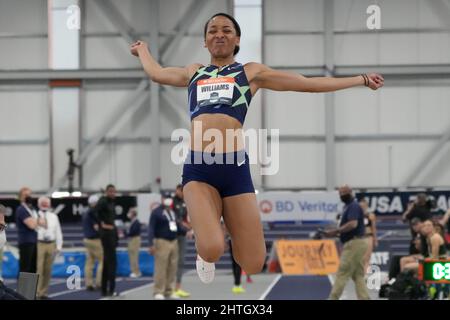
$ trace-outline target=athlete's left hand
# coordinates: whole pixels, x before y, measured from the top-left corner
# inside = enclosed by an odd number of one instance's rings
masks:
[[[372,89],[372,90],[376,90],[384,85],[384,79],[380,74],[374,73],[370,73],[366,74],[369,80],[369,82],[368,87]]]

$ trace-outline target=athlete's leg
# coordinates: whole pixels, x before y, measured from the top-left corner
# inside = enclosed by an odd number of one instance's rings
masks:
[[[247,274],[253,274],[261,271],[265,261],[266,253],[266,249],[262,224],[260,218],[260,214],[257,206],[256,195],[253,193],[246,193],[223,198],[224,213],[223,214],[225,223],[231,237],[233,249],[233,255],[235,259]]]
[[[209,184],[196,181],[190,181],[183,187],[184,199],[194,232],[197,251],[201,258],[208,262],[214,262],[218,260],[224,252],[224,236],[220,221],[222,214],[222,200],[217,190]]]

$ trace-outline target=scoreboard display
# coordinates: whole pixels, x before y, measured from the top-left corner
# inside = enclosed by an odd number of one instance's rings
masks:
[[[419,279],[424,281],[428,283],[450,283],[450,259],[442,259],[438,260],[432,259],[424,259],[419,262]]]

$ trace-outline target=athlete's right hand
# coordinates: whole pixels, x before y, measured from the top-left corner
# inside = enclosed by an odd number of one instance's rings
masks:
[[[131,45],[130,50],[131,54],[132,54],[137,57],[139,56],[139,51],[143,49],[143,48],[147,48],[147,43],[143,41],[139,40],[137,41]]]

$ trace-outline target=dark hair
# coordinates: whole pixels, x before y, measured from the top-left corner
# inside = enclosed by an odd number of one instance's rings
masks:
[[[115,186],[112,184],[108,184],[106,188],[106,190],[111,189],[109,188],[114,188],[115,190]]]
[[[237,21],[231,15],[224,13],[218,13],[214,15],[205,23],[204,30],[204,38],[206,39],[207,28],[210,21],[214,18],[218,16],[222,16],[228,18],[233,24],[236,31],[237,36],[241,37],[241,30],[239,25]],[[234,50],[233,55],[235,55],[239,52],[240,48],[239,45],[236,45]]]
[[[183,185],[182,184],[178,184],[176,187],[176,189],[183,189]]]

